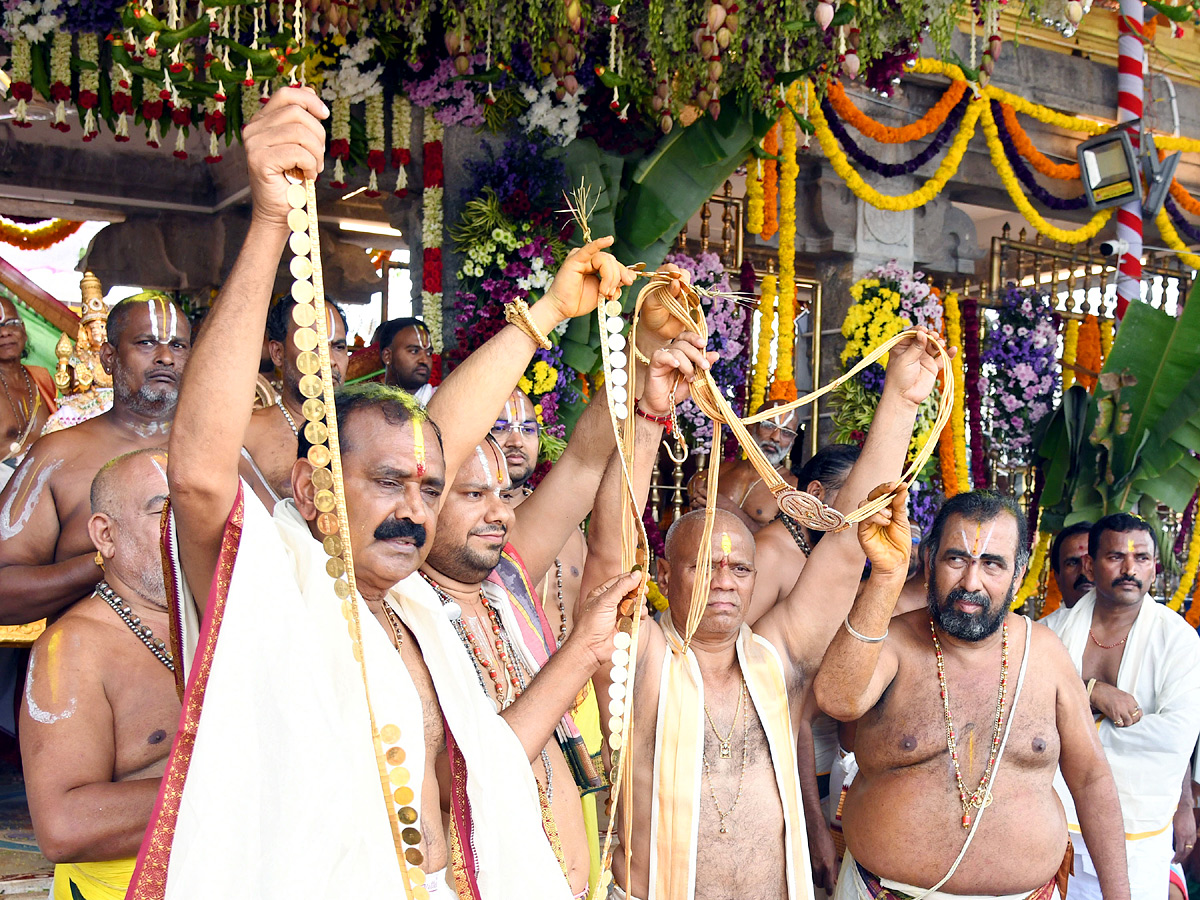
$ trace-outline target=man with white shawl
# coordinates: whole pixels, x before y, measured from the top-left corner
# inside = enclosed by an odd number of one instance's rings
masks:
[[[1126,854],[1132,895],[1140,900],[1164,900],[1168,895],[1169,868],[1172,858],[1173,817],[1180,802],[1180,790],[1200,733],[1200,638],[1181,616],[1155,601],[1146,590],[1154,583],[1157,554],[1155,535],[1146,521],[1130,514],[1115,514],[1100,519],[1089,531],[1085,573],[1094,586],[1054,627],[1085,684],[1098,721],[1098,735],[1114,774],[1124,821]],[[1069,889],[1072,900],[1101,897],[1094,862],[1079,830],[1078,816],[1060,777],[1058,782],[1076,852],[1076,865]]]
[[[451,777],[469,799],[467,851],[478,865],[471,898],[569,897],[556,860],[541,835],[537,793],[520,740],[478,692],[469,662],[457,649],[453,628],[434,594],[415,572],[435,526],[447,465],[457,467],[480,439],[536,349],[529,331],[547,331],[633,279],[597,242],[571,255],[545,297],[525,313],[524,328],[507,327],[465,364],[439,395],[444,436],[409,395],[379,385],[342,396],[338,411],[349,536],[354,547],[358,593],[342,601],[334,591],[337,559],[314,526],[321,501],[304,439],[291,477],[294,498],[278,504],[273,518],[236,477],[240,448],[251,410],[262,333],[280,255],[289,235],[288,172],[298,169],[312,179],[322,166],[327,108],[310,91],[284,88],[244,131],[254,210],[246,242],[209,318],[195,373],[183,388],[167,478],[174,489],[168,579],[180,601],[171,632],[185,691],[180,726],[129,896],[135,898],[304,898],[441,895],[447,854],[433,760],[447,746]],[[575,692],[514,708],[531,727],[551,732]],[[608,641],[615,628],[615,599],[609,606]]]
[[[795,751],[804,695],[830,640],[852,604],[865,557],[854,529],[827,535],[814,550],[791,593],[749,628],[744,622],[754,586],[754,539],[738,518],[718,509],[711,533],[711,571],[698,572],[694,565],[704,529],[705,511],[690,513],[673,524],[658,571],[659,583],[671,606],[660,622],[647,619],[639,626],[630,743],[622,752],[635,773],[632,794],[621,794],[620,804],[632,803],[632,832],[622,831],[613,864],[612,897],[682,900],[736,897],[812,898],[810,866]],[[838,494],[837,508],[852,511],[878,484],[899,478],[918,406],[932,391],[940,365],[933,334],[921,333],[897,346],[890,354],[883,394],[861,456]],[[584,589],[613,569],[620,523],[620,469],[609,468],[593,514]],[[635,488],[644,499],[657,446],[638,430],[635,451]],[[695,580],[704,578],[706,610],[689,644],[682,638]],[[612,683],[608,665],[592,678],[600,698],[622,698],[625,685]],[[608,740],[609,718],[600,716]]]

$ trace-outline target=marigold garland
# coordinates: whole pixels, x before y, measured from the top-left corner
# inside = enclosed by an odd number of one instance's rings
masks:
[[[1040,530],[1034,551],[1025,577],[1013,603],[1011,608],[1015,610],[1024,605],[1038,590],[1042,571],[1046,567],[1048,551],[1051,542],[1052,534]]]
[[[1185,210],[1194,215],[1200,216],[1200,201],[1193,197],[1177,179],[1173,179],[1169,189],[1171,197]]]
[[[938,440],[938,455],[943,495],[947,500],[960,492],[955,464],[955,451],[953,427],[941,429]],[[939,390],[945,390],[945,373],[939,373]]]
[[[980,387],[981,361],[981,327],[978,300],[969,296],[962,299],[962,332],[966,407],[970,432],[971,482],[977,490],[989,484],[988,466],[984,450],[982,419],[982,393]]]
[[[1114,341],[1114,320],[1106,318],[1099,323],[1100,334],[1101,354],[1100,367],[1102,369],[1111,352]]]
[[[1096,377],[1090,373],[1099,373],[1101,358],[1101,344],[1099,324],[1095,315],[1088,314],[1079,328],[1076,361],[1077,371],[1075,380],[1090,392],[1094,390],[1096,383]]]
[[[762,278],[761,293],[759,301],[760,329],[754,371],[752,378],[748,412],[754,412],[760,407],[765,397],[768,374],[770,367],[770,355],[774,324],[777,294],[777,277],[770,274]]]
[[[864,135],[880,143],[899,144],[925,138],[940,128],[953,108],[957,105],[967,90],[966,81],[951,81],[943,96],[919,120],[898,128],[890,127],[878,122],[857,108],[847,95],[841,82],[831,79],[828,86],[828,100],[841,118]]]
[[[1097,212],[1088,223],[1076,229],[1070,230],[1059,228],[1050,224],[1031,205],[1009,163],[999,137],[989,104],[978,104],[982,106],[982,122],[992,162],[1006,189],[1018,210],[1039,232],[1061,243],[1077,244],[1092,239],[1105,225],[1112,216],[1112,208]]]
[[[877,208],[894,211],[910,210],[925,205],[940,193],[952,175],[957,171],[985,104],[975,101],[968,106],[961,125],[945,156],[934,175],[919,189],[908,194],[893,196],[884,194],[867,184],[853,167],[831,131],[819,103],[810,103],[810,112],[816,135],[823,152],[833,168],[856,196]]]
[[[764,151],[770,156],[763,162],[763,226],[759,233],[764,241],[769,241],[775,234],[778,228],[777,208],[778,200],[778,165],[775,157],[779,152],[779,126],[777,122],[768,132],[764,139]]]
[[[952,434],[956,487],[959,492],[970,489],[970,470],[967,459],[966,438],[964,357],[960,300],[957,292],[949,292],[944,299],[944,312],[946,328],[947,349],[957,348],[951,363],[954,374],[954,399],[950,430]]]
[[[1181,575],[1180,583],[1168,603],[1169,608],[1176,611],[1180,611],[1184,599],[1191,591],[1196,578],[1197,568],[1200,564],[1200,523],[1194,521],[1185,563]]]
[[[1060,608],[1062,601],[1062,597],[1061,590],[1052,568],[1048,574],[1045,596],[1038,614],[1038,619],[1041,619]]]
[[[43,250],[55,245],[79,230],[84,223],[62,219],[54,219],[46,224],[33,229],[27,229],[11,223],[0,221],[0,241],[23,250]]]
[[[757,235],[762,233],[764,221],[764,199],[763,162],[753,155],[747,160],[746,195],[747,200],[746,229],[748,233]]]
[[[779,194],[779,333],[776,369],[768,399],[790,401],[796,399],[796,389],[794,375],[795,315],[796,195],[799,170],[796,160],[797,142],[796,123],[790,108],[798,102],[798,87],[794,84],[788,91],[789,108],[785,108],[779,123],[782,133],[782,158]]]
[[[1034,145],[1018,121],[1015,110],[1008,104],[1000,103],[1004,123],[1019,154],[1039,172],[1048,177],[1060,180],[1077,180],[1082,176],[1078,163],[1068,164],[1055,163],[1039,151]]]
[[[1165,244],[1174,251],[1185,264],[1195,269],[1200,269],[1200,255],[1190,252],[1187,246],[1179,236],[1165,208],[1159,210],[1155,223]]]
[[[1074,367],[1076,362],[1080,325],[1079,319],[1067,319],[1064,331],[1063,340],[1063,352],[1061,361],[1062,377],[1062,388],[1064,392],[1076,383],[1076,372]]]

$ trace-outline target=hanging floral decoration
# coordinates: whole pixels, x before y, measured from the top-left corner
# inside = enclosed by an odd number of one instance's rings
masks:
[[[881,344],[913,325],[920,325],[940,332],[942,327],[942,308],[937,297],[923,279],[923,274],[904,269],[893,261],[877,268],[849,288],[853,301],[842,324],[842,335],[847,340],[840,359],[843,371],[848,371]],[[887,356],[864,369],[856,378],[842,383],[832,394],[834,443],[861,442],[868,429],[881,395]],[[935,419],[940,396],[936,391],[918,408],[917,423],[909,450],[910,456],[916,453],[929,437]]]
[[[445,181],[443,163],[443,125],[437,120],[433,108],[426,108],[424,115],[424,135],[423,158],[424,186],[422,198],[422,308],[424,319],[429,331],[433,352],[431,380],[441,378],[441,357],[443,350],[442,304],[442,280],[443,209]]]
[[[1191,593],[1196,580],[1197,570],[1200,565],[1200,528],[1196,527],[1193,515],[1190,538],[1187,543],[1187,553],[1182,567],[1180,583],[1172,595],[1168,603],[1169,608],[1178,611],[1182,608],[1184,599]],[[1192,498],[1191,508],[1194,514],[1195,497]],[[1180,536],[1181,540],[1186,530],[1181,528]]]
[[[1092,314],[1087,314],[1079,327],[1076,362],[1077,370],[1076,381],[1090,392],[1095,389],[1102,360],[1101,337],[1098,318]]]
[[[967,413],[969,418],[971,467],[972,481],[977,489],[990,483],[983,437],[981,375],[980,321],[978,299],[966,296],[962,302],[963,340],[964,365]]]
[[[1045,596],[1038,612],[1038,619],[1043,618],[1061,607],[1062,599],[1061,590],[1052,567],[1048,573]]]
[[[83,126],[83,141],[91,142],[99,133],[96,115],[96,111],[100,98],[99,38],[94,34],[79,34],[79,87],[77,101],[80,107],[85,110]]]
[[[751,234],[761,234],[764,223],[764,195],[763,164],[762,160],[753,155],[746,161],[746,231]]]
[[[758,310],[759,333],[749,400],[749,412],[759,409],[765,399],[771,360],[771,350],[774,331],[778,293],[778,282],[775,274],[769,274],[762,278]]]
[[[950,427],[942,432],[950,431],[952,438],[955,480],[957,492],[963,492],[971,489],[966,440],[966,396],[961,305],[959,295],[955,292],[950,292],[946,295],[944,304],[947,345],[948,350],[953,348],[957,350],[950,363],[954,376],[954,398]]]
[[[1066,322],[1063,333],[1063,350],[1061,358],[1062,388],[1065,391],[1076,383],[1077,377],[1076,365],[1080,327],[1080,321],[1075,318],[1069,318]]]
[[[777,122],[768,132],[764,140],[764,151],[768,156],[763,162],[763,222],[762,229],[759,233],[763,241],[769,241],[778,231],[778,165],[777,158],[780,149],[779,140],[779,126]]]
[[[1100,368],[1103,368],[1104,363],[1111,352],[1114,340],[1115,325],[1114,320],[1106,318],[1101,320],[1099,326],[1101,351]]]
[[[411,141],[412,119],[411,104],[407,98],[401,95],[393,96],[391,111],[392,115],[391,128],[392,142],[391,165],[397,171],[396,184],[393,192],[395,196],[402,198],[408,195],[408,178],[407,167],[411,162]]]
[[[6,221],[0,220],[0,242],[28,251],[46,249],[58,243],[77,232],[82,226],[82,222],[54,219],[43,225],[30,229]]]
[[[1045,531],[1039,531],[1026,575],[1016,595],[1012,608],[1017,610],[1036,595],[1040,588],[1042,575],[1048,564],[1048,553],[1053,535]]]
[[[791,111],[799,96],[798,89],[794,84],[787,93],[788,103],[779,121],[782,137],[779,194],[779,331],[776,369],[767,399],[789,402],[797,398],[794,370],[796,299],[795,257],[796,253],[796,198],[799,169],[796,160],[797,141],[796,134],[797,126]]]
[[[380,92],[368,97],[365,104],[365,114],[368,151],[366,163],[370,173],[366,193],[370,197],[377,197],[381,195],[379,187],[379,178],[387,167],[387,157],[385,153],[385,132],[384,95]]]
[[[704,289],[701,299],[709,329],[708,349],[718,352],[719,358],[710,372],[723,395],[739,415],[747,414],[741,409],[744,386],[746,382],[748,356],[744,339],[744,324],[748,317],[744,308],[733,296],[728,274],[718,254],[710,251],[694,257],[682,252],[670,253],[665,260],[689,273],[691,284]],[[709,441],[712,433],[712,423],[689,398],[678,408],[678,421],[690,444]]]
[[[982,413],[992,451],[1009,468],[1025,466],[1032,462],[1033,434],[1038,424],[1053,410],[1058,384],[1056,360],[1057,352],[1057,329],[1050,295],[1038,288],[1020,288],[1010,283],[1001,296],[997,322],[987,330],[981,356],[982,372],[979,385],[983,400]]]
[[[963,99],[967,94],[968,86],[966,80],[954,80],[950,82],[945,92],[935,105],[917,121],[898,128],[884,125],[861,112],[851,101],[840,81],[829,82],[827,101],[840,118],[866,136],[879,143],[900,144],[920,140],[942,129],[952,111],[960,106]],[[833,119],[827,116],[832,125]]]

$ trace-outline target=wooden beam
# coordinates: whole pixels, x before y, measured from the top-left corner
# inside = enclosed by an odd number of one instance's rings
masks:
[[[79,316],[67,306],[30,280],[18,269],[6,260],[0,259],[0,281],[21,300],[40,314],[55,327],[72,337],[77,333],[80,322]]]

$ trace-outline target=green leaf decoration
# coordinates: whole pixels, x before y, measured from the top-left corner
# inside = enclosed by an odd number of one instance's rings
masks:
[[[851,23],[857,15],[858,11],[857,7],[851,3],[843,3],[836,10],[833,18],[830,23],[830,28],[835,28],[847,25]]]
[[[1179,6],[1173,6],[1159,0],[1143,0],[1146,4],[1173,22],[1178,23],[1182,23],[1187,21],[1194,15],[1195,9],[1191,4],[1183,4]]]

